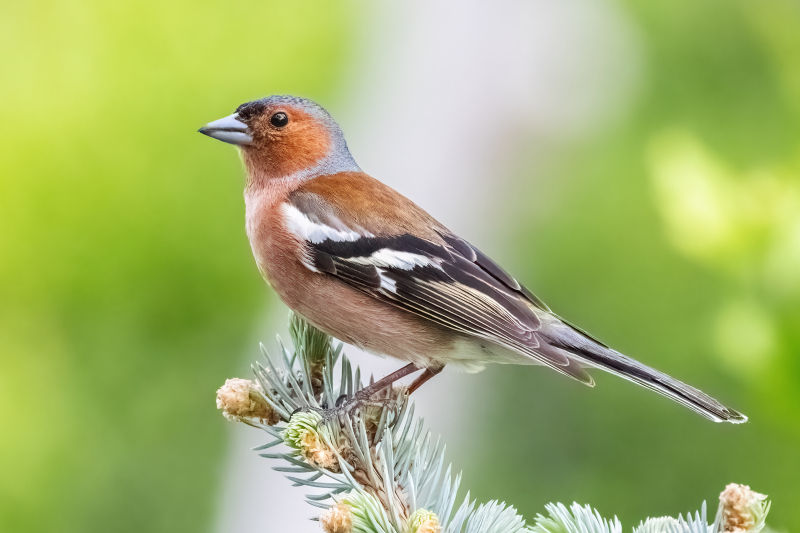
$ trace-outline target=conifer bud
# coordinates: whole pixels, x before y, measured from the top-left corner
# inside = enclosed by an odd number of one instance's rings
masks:
[[[274,425],[280,421],[280,416],[265,400],[263,391],[257,383],[249,380],[234,378],[227,381],[217,392],[216,402],[217,408],[223,410],[223,415],[230,421],[240,421],[244,418],[257,419],[269,425]]]
[[[419,509],[409,518],[409,527],[410,533],[440,533],[441,529],[437,515],[429,510]]]
[[[317,412],[309,411],[295,413],[291,418],[283,434],[283,440],[289,446],[299,451],[310,464],[333,471],[339,471],[338,460],[333,452],[326,444],[319,434],[319,424],[323,418]]]
[[[731,483],[727,486],[720,496],[720,505],[718,513],[719,532],[736,533],[759,533],[765,525],[765,519],[769,509],[769,504],[766,500],[768,496],[752,491],[749,486]]]
[[[319,518],[320,525],[325,533],[351,533],[353,530],[352,510],[348,504],[340,502],[332,506],[323,512]]]

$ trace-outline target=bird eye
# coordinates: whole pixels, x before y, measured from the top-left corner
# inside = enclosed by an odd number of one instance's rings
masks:
[[[289,120],[287,114],[282,112],[278,112],[273,115],[270,120],[271,124],[276,127],[283,127],[287,125]]]

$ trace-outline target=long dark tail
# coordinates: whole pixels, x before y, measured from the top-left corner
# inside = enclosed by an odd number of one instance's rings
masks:
[[[553,347],[564,350],[575,356],[581,364],[596,367],[621,377],[666,396],[715,422],[727,422],[738,424],[748,421],[746,416],[724,405],[699,390],[609,348],[580,330],[560,320],[556,323],[544,324],[540,332],[541,337]]]

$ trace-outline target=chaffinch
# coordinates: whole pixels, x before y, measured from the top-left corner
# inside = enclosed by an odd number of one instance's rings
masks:
[[[447,365],[478,372],[487,363],[542,364],[590,386],[595,383],[583,367],[597,367],[667,396],[714,421],[744,422],[747,418],[696,389],[613,350],[589,334],[553,313],[549,307],[478,249],[454,234],[406,197],[364,173],[351,156],[340,127],[323,108],[310,100],[289,96],[274,96],[240,105],[234,114],[201,127],[200,133],[240,147],[246,171],[246,231],[260,272],[284,302],[296,313],[321,330],[370,353],[394,357],[409,364],[364,390],[366,396],[417,370],[425,370],[409,388],[413,391]]]

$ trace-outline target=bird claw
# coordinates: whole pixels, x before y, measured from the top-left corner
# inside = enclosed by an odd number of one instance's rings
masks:
[[[354,418],[367,407],[377,404],[384,405],[386,400],[372,400],[368,397],[360,397],[357,395],[349,398],[347,396],[338,398],[335,407],[325,410],[325,418],[338,418],[344,416]]]
[[[363,415],[368,410],[375,409],[379,412],[396,404],[398,399],[398,395],[389,393],[386,397],[380,398],[374,398],[373,395],[380,395],[381,391],[370,393],[363,390],[350,397],[342,395],[337,400],[334,408],[323,409],[323,418],[327,420],[338,419],[345,417],[355,420],[359,415]]]
[[[346,417],[354,422],[359,418],[369,427],[376,425],[385,409],[398,409],[406,396],[408,388],[401,386],[396,386],[392,388],[388,387],[381,390],[373,390],[363,389],[352,396],[344,395],[339,396],[332,407],[323,402],[320,407],[304,406],[296,409],[291,413],[292,417],[299,412],[315,412],[321,415],[323,423],[335,420],[343,422]]]

